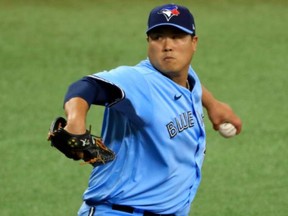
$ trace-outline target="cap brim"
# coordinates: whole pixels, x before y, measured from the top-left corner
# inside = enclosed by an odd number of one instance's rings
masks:
[[[148,32],[157,27],[162,26],[172,26],[177,28],[189,34],[193,35],[194,33],[194,32],[186,28],[184,28],[181,26],[171,23],[160,23],[162,24],[158,24],[153,26],[148,29],[147,28],[146,34],[148,34]]]

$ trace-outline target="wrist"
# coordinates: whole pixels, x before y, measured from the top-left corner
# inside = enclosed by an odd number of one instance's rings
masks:
[[[86,132],[86,127],[85,120],[81,120],[80,118],[68,118],[67,120],[67,124],[65,128],[64,129],[69,132],[69,133],[78,135],[83,134]]]

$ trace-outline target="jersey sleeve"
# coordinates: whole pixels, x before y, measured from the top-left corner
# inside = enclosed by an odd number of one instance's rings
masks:
[[[124,92],[119,88],[111,83],[109,83],[105,82],[100,79],[95,79],[91,77],[87,76],[75,82],[70,85],[64,99],[64,104],[70,99],[75,97],[79,97],[83,99],[87,102],[90,107],[91,104],[100,105],[110,105],[124,98]]]
[[[149,108],[151,97],[149,85],[145,78],[145,74],[141,73],[133,67],[123,66],[107,72],[108,71],[97,73],[91,76],[95,79],[100,80],[109,84],[117,86],[123,92],[123,96],[121,100],[114,101],[114,102],[109,104],[109,107],[122,113],[127,116],[131,120],[139,120],[144,121],[151,113],[151,105]]]

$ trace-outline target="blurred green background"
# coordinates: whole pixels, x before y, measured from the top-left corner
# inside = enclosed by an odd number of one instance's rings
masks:
[[[50,122],[55,116],[63,115],[62,103],[64,95],[69,84],[82,76],[123,65],[134,65],[146,57],[145,31],[148,14],[152,8],[169,1],[87,0],[42,0],[0,0],[0,101],[1,128],[0,133],[1,175],[0,182],[0,216],[16,216],[40,215],[45,216],[76,215],[81,202],[82,194],[86,187],[91,168],[69,160],[50,147],[46,139]],[[206,0],[176,1],[172,2],[187,5],[195,16],[199,40],[198,49],[192,64],[206,87],[212,91],[217,98],[230,104],[243,121],[243,133],[232,139],[225,139],[212,129],[208,119],[205,119],[208,136],[207,141],[207,153],[203,169],[203,180],[192,206],[191,216],[286,216],[288,211],[288,167],[287,163],[288,125],[288,102],[287,98],[288,86],[287,40],[288,4],[287,0]],[[98,107],[93,109],[89,115],[88,123],[93,125],[92,132],[100,134],[103,108]]]

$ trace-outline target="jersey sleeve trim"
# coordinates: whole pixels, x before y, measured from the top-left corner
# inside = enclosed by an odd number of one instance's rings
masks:
[[[115,99],[111,102],[105,105],[108,107],[110,107],[117,103],[121,101],[125,98],[125,93],[120,87],[113,83],[96,75],[89,75],[86,77],[89,77],[95,79],[101,83],[109,90],[110,90],[110,93],[113,94],[113,89],[118,88],[116,89],[120,91],[120,97],[115,97]]]

